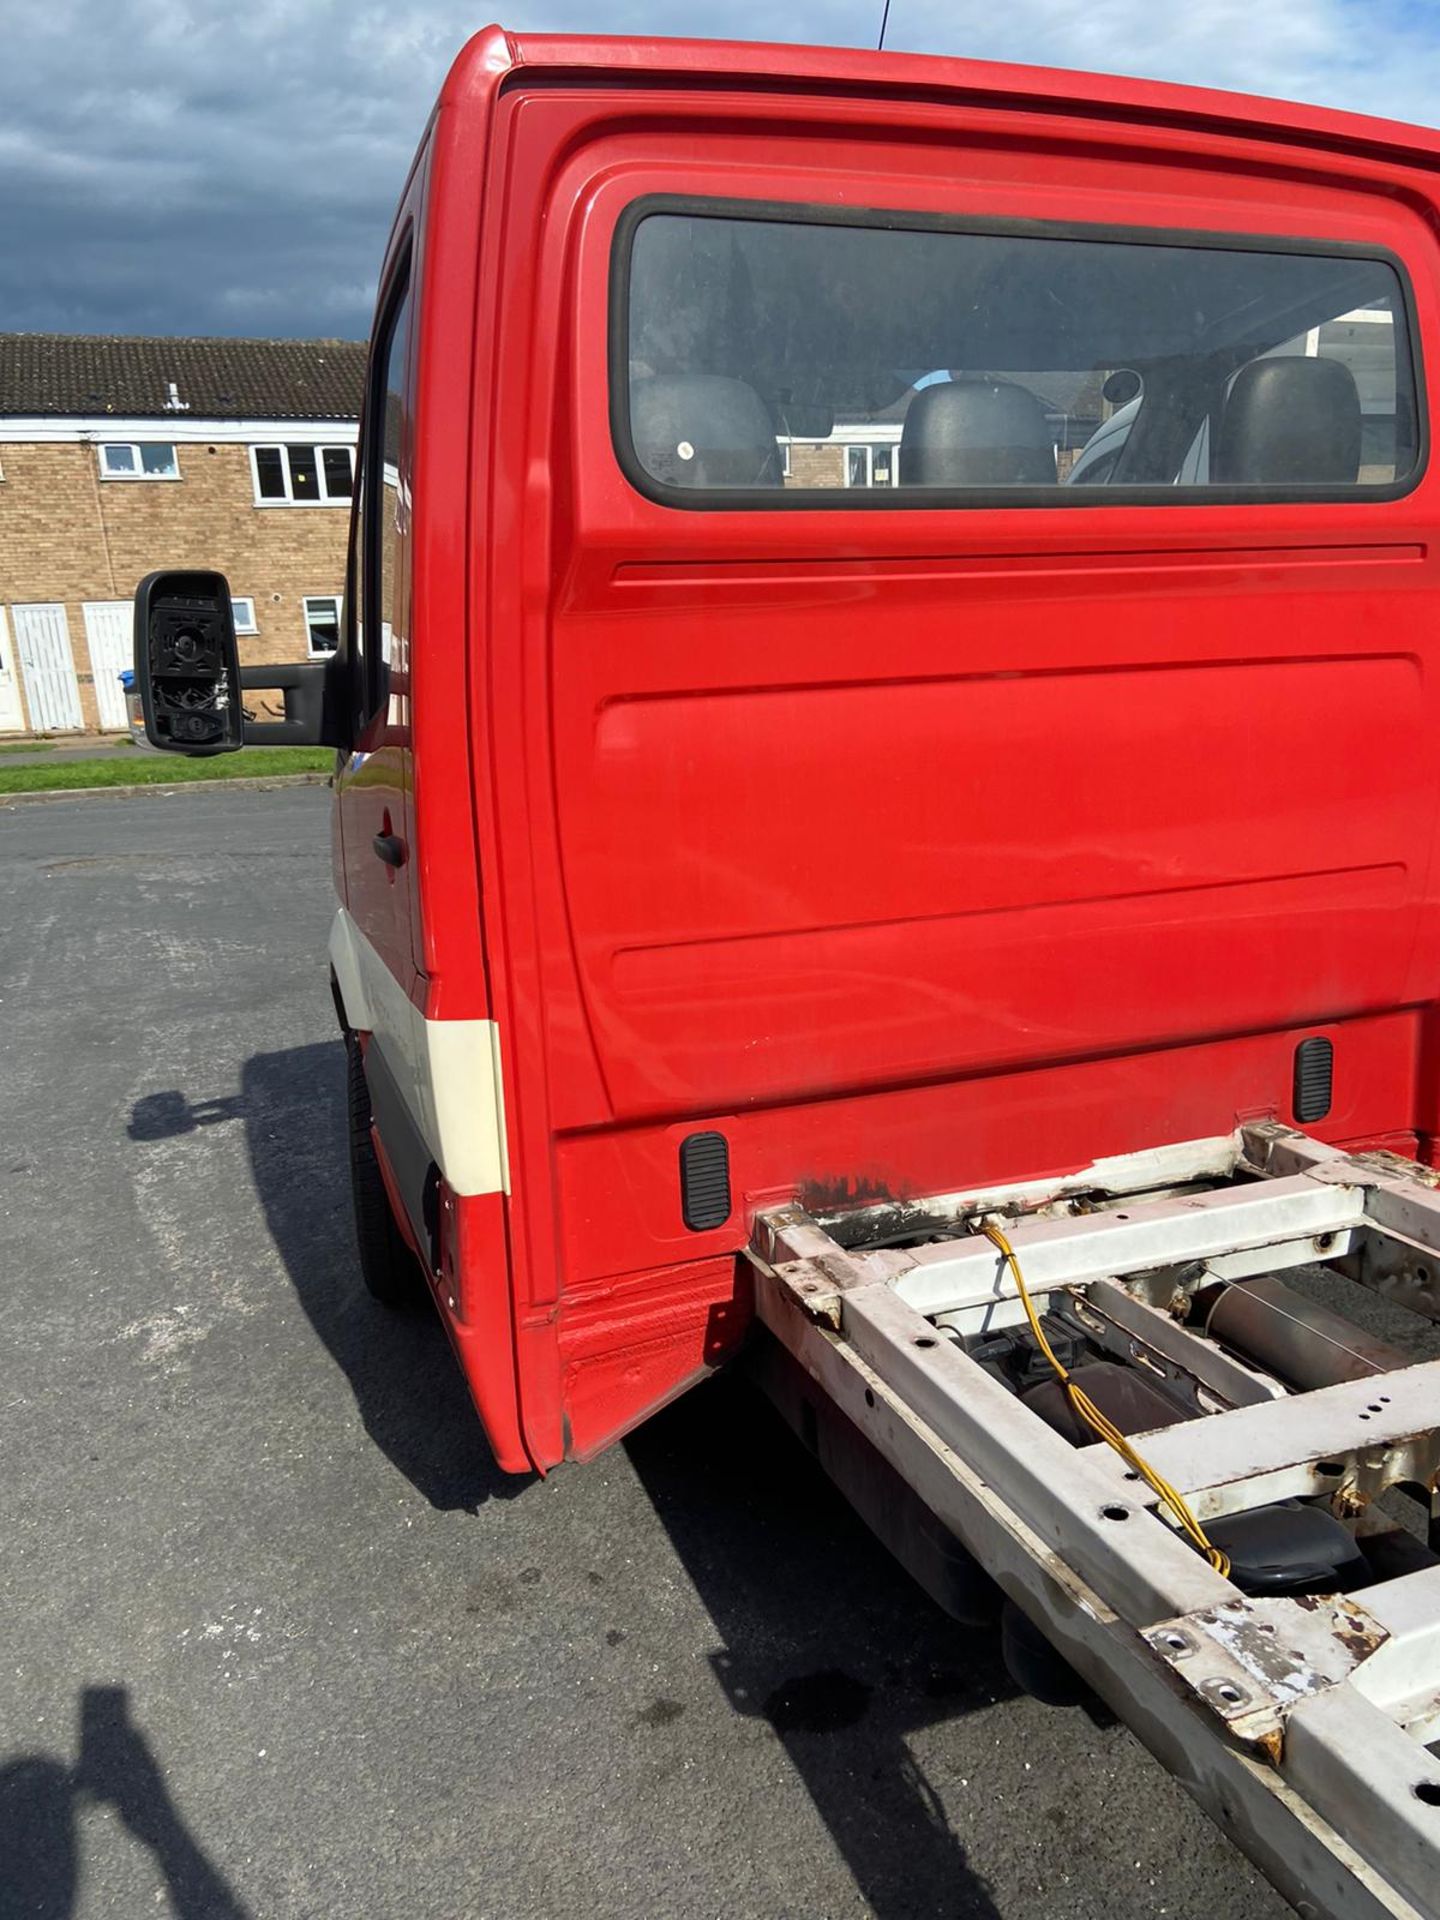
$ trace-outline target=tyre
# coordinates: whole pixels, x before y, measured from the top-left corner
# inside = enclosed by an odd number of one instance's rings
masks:
[[[1082,1678],[1051,1645],[1013,1600],[1005,1599],[1001,1615],[1001,1648],[1005,1665],[1016,1686],[1044,1704],[1065,1707],[1083,1704],[1090,1696],[1090,1690]]]
[[[367,1290],[378,1302],[392,1308],[413,1307],[425,1298],[427,1290],[423,1272],[395,1223],[371,1137],[371,1103],[360,1046],[353,1035],[346,1035],[349,1150],[355,1231],[362,1279]]]

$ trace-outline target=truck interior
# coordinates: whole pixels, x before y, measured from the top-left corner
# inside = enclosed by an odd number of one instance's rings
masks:
[[[1416,417],[1403,283],[1393,262],[1204,236],[1114,236],[904,224],[898,213],[851,226],[820,209],[699,206],[670,210],[663,203],[638,210],[629,259],[625,324],[631,442],[642,477],[696,493],[782,488],[813,506],[821,501],[786,472],[780,442],[889,423],[898,430],[898,464],[847,479],[845,505],[867,484],[880,504],[904,504],[899,490],[1057,487],[1067,476],[1065,462],[1110,415],[1105,389],[1127,373],[1136,395],[1124,447],[1102,475],[1107,486],[1382,487],[1406,479],[1416,463]],[[1199,474],[1184,459],[1203,427],[1214,433],[1215,457]]]

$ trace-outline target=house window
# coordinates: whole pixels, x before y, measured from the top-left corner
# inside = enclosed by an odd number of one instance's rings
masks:
[[[353,491],[354,448],[348,445],[322,446],[307,444],[288,444],[251,447],[256,504],[348,504]]]
[[[847,487],[868,487],[872,484],[871,465],[871,448],[867,445],[850,445],[845,448],[845,483]]]
[[[240,634],[254,634],[258,632],[255,611],[255,603],[253,597],[232,595],[232,605],[236,632]]]
[[[175,446],[169,443],[110,442],[100,444],[98,449],[101,477],[107,479],[142,480],[178,480],[180,476]]]
[[[341,609],[341,599],[337,596],[306,596],[302,604],[310,657],[326,657],[336,652],[339,644]]]

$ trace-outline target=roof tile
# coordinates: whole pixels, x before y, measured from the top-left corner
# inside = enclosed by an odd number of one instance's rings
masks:
[[[367,346],[355,341],[139,337],[20,333],[0,335],[0,416],[72,417],[105,414],[127,417],[270,420],[355,420],[359,414]],[[182,405],[174,405],[171,383]]]

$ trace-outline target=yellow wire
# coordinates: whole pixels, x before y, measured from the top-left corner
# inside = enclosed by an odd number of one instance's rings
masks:
[[[1148,1485],[1174,1517],[1183,1533],[1222,1576],[1229,1576],[1231,1563],[1227,1555],[1210,1541],[1182,1494],[1146,1462],[1126,1437],[1076,1384],[1049,1344],[1022,1273],[1017,1256],[1002,1229],[990,1222],[981,1222],[981,1230],[998,1249],[1009,1268],[1035,1340],[1062,1385],[1077,1419],[1117,1452],[1127,1465]]]

